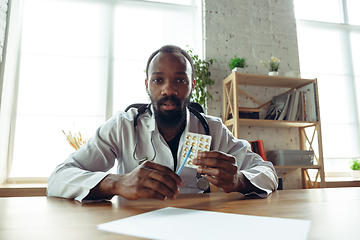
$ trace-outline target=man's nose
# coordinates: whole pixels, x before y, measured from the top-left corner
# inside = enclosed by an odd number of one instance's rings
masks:
[[[163,86],[161,94],[164,95],[170,96],[175,95],[176,97],[177,93],[177,90],[175,84],[174,84],[170,81],[165,81],[164,85]]]

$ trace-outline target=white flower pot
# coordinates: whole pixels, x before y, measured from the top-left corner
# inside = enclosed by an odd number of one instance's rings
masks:
[[[269,76],[278,76],[278,72],[276,71],[271,71],[270,73],[269,71]]]
[[[360,170],[352,170],[352,177],[355,178],[360,178]]]
[[[244,68],[236,67],[232,69],[232,72],[245,73],[245,69]]]

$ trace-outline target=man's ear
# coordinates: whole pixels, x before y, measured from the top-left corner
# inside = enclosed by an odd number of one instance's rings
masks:
[[[195,84],[195,79],[193,79],[192,84],[192,90],[194,90]]]
[[[146,77],[145,81],[145,85],[147,91],[148,89],[148,81]]]

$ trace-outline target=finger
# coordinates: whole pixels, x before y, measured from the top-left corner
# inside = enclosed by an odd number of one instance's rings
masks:
[[[200,152],[197,154],[197,158],[210,158],[221,159],[231,163],[234,164],[236,163],[236,160],[234,156],[218,151],[203,151],[205,152]]]
[[[165,174],[161,173],[157,173],[153,172],[154,173],[150,173],[149,177],[151,177],[149,184],[147,187],[151,188],[164,195],[170,198],[173,198],[179,191],[179,189],[175,182],[173,182],[171,178]]]
[[[221,188],[226,193],[234,191],[234,186],[232,181],[227,181],[224,179],[220,179],[213,176],[207,175],[206,173],[205,177],[209,183],[210,183],[216,186],[217,187]]]
[[[193,160],[193,162],[194,164],[200,167],[209,168],[208,170],[211,170],[211,168],[216,168],[223,169],[232,174],[236,173],[238,168],[235,164],[228,161],[222,160],[224,159],[206,158],[197,158]]]
[[[155,198],[160,199],[166,197],[164,198],[174,199],[178,193],[179,192],[178,187],[175,192],[170,189],[163,183],[153,179],[149,178],[143,183],[144,190],[145,189],[146,189],[145,194],[151,194],[145,197],[150,198]],[[147,190],[149,189],[153,191],[151,191]],[[162,197],[158,196],[161,195]]]
[[[206,180],[210,183],[218,187],[219,187],[218,184],[219,183],[218,179],[217,179],[214,177],[209,175],[205,175]]]
[[[227,169],[222,168],[218,168],[206,167],[202,166],[198,167],[197,171],[201,174],[205,174],[216,177],[216,178],[225,179],[230,179],[236,174],[238,169],[236,165],[231,165],[227,167]]]
[[[148,168],[154,169],[160,172],[162,172],[166,174],[173,180],[170,181],[174,181],[176,185],[183,186],[184,186],[184,183],[180,177],[172,170],[169,167],[155,163],[150,161],[147,161],[143,163],[144,166]]]
[[[160,170],[157,170],[156,167],[154,168],[149,167],[149,164],[144,164],[139,170],[139,174],[142,176],[147,176],[144,181],[142,185],[155,190],[157,191],[161,191],[160,193],[166,196],[172,198],[174,194],[175,195],[178,190],[178,186],[174,180],[169,176],[169,172],[164,170],[165,169],[160,168]]]
[[[139,198],[149,198],[149,199],[151,198],[161,200],[166,200],[167,197],[154,190],[153,189],[144,187],[140,192],[139,190],[138,197]]]

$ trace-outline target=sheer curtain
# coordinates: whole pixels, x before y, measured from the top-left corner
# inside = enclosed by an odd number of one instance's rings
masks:
[[[144,87],[146,60],[151,53],[164,44],[174,44],[184,48],[188,44],[201,55],[201,21],[199,21],[199,1],[176,1],[162,1],[166,3],[147,1],[105,1],[83,0],[75,1],[53,0],[24,0],[23,23],[19,58],[18,73],[18,92],[14,91],[14,98],[17,103],[13,109],[15,116],[11,120],[14,125],[13,134],[9,142],[14,144],[7,158],[13,159],[9,179],[23,178],[48,177],[57,165],[64,161],[73,150],[66,141],[62,131],[80,132],[85,137],[90,137],[99,126],[114,113],[135,102],[147,102],[148,98]]]
[[[8,30],[5,42],[5,54],[3,57],[2,67],[4,72],[3,76],[0,112],[0,184],[5,182],[9,174],[12,161],[10,149],[12,145],[11,141],[11,130],[14,126],[12,120],[15,113],[13,110],[17,100],[14,97],[17,87],[17,83],[15,80],[17,77],[17,71],[18,55],[20,38],[22,1],[20,0],[15,0],[10,2],[11,4],[8,9],[8,20],[7,24]],[[12,28],[9,28],[11,24]]]
[[[359,96],[360,92],[359,82],[360,78],[360,49],[359,45],[360,39],[360,18],[354,9],[360,9],[360,2],[356,0],[294,0],[297,26],[301,73],[302,78],[318,78],[324,159],[325,170],[328,176],[347,176],[350,172],[349,163],[351,159],[360,157],[360,120],[359,112],[360,100]]]

